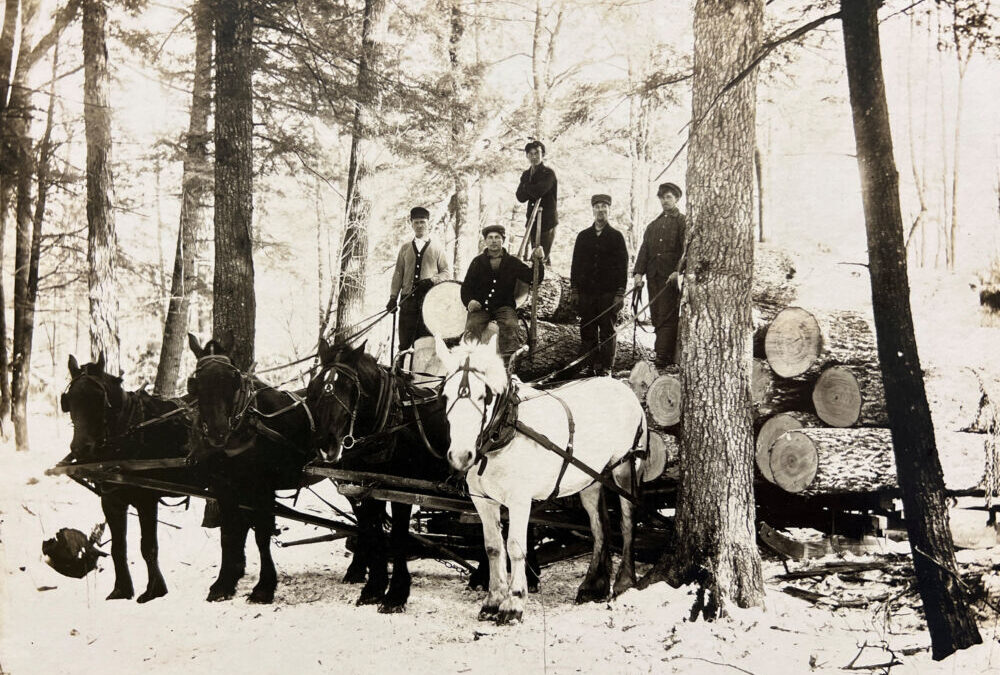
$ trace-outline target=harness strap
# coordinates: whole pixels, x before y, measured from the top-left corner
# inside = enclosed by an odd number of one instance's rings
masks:
[[[561,467],[552,492],[547,499],[552,499],[557,497],[562,480],[569,465],[573,458],[573,453],[574,447],[573,442],[575,430],[575,422],[570,409],[563,399],[550,394],[552,398],[555,398],[562,406],[567,416],[568,430],[569,435],[567,445],[565,449],[566,455]]]
[[[410,397],[410,402],[418,429],[420,437],[428,451],[435,457],[439,459],[444,459],[444,456],[434,448],[427,438],[419,411],[419,405],[414,398],[413,390],[409,389],[408,393]]]
[[[612,481],[607,481],[603,475],[573,456],[565,450],[559,447],[546,436],[518,419],[515,425],[516,429],[549,450],[557,454],[570,464],[592,478],[619,496],[628,500],[634,504],[638,504],[638,498],[634,495],[626,492]]]

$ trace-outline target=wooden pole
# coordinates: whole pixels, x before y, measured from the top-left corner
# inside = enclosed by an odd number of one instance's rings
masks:
[[[537,300],[540,271],[540,267],[544,262],[533,257],[533,277],[531,290],[532,294],[532,301],[530,318],[529,341],[529,347],[533,349],[536,341],[537,333]],[[534,232],[535,236],[534,246],[532,250],[532,256],[535,249],[540,246],[541,238],[541,215],[540,199],[536,203],[536,207],[533,216]]]

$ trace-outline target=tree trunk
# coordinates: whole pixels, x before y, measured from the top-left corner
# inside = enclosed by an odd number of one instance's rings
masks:
[[[252,45],[253,23],[253,2],[249,0],[219,1],[215,5],[216,72],[215,77],[215,149],[216,153],[214,197],[215,262],[213,286],[213,336],[219,338],[233,337],[232,362],[240,370],[248,369],[254,358],[256,309],[252,244],[253,192],[252,131],[253,117],[252,82],[253,64]]]
[[[368,229],[374,191],[374,139],[377,133],[376,127],[381,121],[381,96],[377,80],[383,44],[388,28],[387,0],[365,0],[361,40],[361,54],[358,65],[357,86],[347,190],[346,224],[341,253],[336,328],[338,337],[347,337],[363,314],[368,251]]]
[[[0,37],[0,118],[1,120],[6,109],[10,84],[10,77],[13,64],[14,42],[20,0],[5,0],[4,20]]]
[[[118,374],[120,367],[118,317],[118,295],[115,287],[117,238],[112,204],[113,182],[111,159],[111,108],[109,96],[110,80],[106,42],[107,11],[102,0],[83,0],[83,44],[85,73],[84,96],[84,112],[87,148],[88,277],[91,351],[93,357],[104,353],[107,372]]]
[[[154,390],[157,395],[174,397],[184,350],[191,298],[196,286],[195,255],[204,225],[204,200],[209,193],[211,177],[207,159],[208,117],[211,107],[212,17],[207,0],[197,0],[194,7],[195,45],[195,61],[192,100],[182,177],[180,218],[169,299]]]
[[[846,63],[866,224],[876,334],[898,476],[917,580],[931,637],[933,659],[941,660],[955,651],[982,642],[974,617],[959,585],[948,513],[944,499],[944,483],[913,330],[898,185],[882,71],[877,16],[878,0],[842,0],[841,5]]]
[[[751,282],[753,269],[754,227],[752,209],[756,74],[751,73],[717,102],[719,91],[743,69],[760,47],[763,4],[757,0],[722,3],[700,0],[695,5],[693,109],[687,180],[690,229],[680,331],[683,428],[675,552],[664,556],[644,582],[668,579],[675,584],[696,581],[701,585],[693,615],[700,613],[710,619],[723,614],[732,602],[741,607],[760,606],[764,600],[761,562],[754,530],[753,460],[754,456],[750,398]]]
[[[454,240],[452,268],[455,274],[464,269],[463,251],[465,230],[468,219],[469,191],[469,177],[462,171],[457,169],[452,176],[453,192],[449,205],[449,210]],[[461,62],[461,48],[465,31],[463,11],[459,0],[452,0],[450,8],[450,18],[449,57],[452,97],[457,103],[463,95],[463,78]],[[463,138],[465,121],[461,105],[455,105],[451,112],[451,152],[455,152],[464,146]]]

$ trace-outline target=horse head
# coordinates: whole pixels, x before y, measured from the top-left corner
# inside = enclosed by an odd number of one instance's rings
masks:
[[[443,385],[443,394],[446,400],[450,427],[451,441],[447,455],[450,465],[455,469],[463,472],[472,467],[478,456],[478,438],[489,420],[493,406],[509,385],[508,375],[502,359],[496,351],[496,335],[486,344],[464,341],[450,352],[441,339],[436,337],[436,351],[447,372]]]
[[[356,349],[340,342],[331,345],[321,338],[319,345],[320,371],[311,379],[307,388],[306,401],[315,421],[315,429],[312,441],[313,446],[326,461],[336,462],[341,459],[343,451],[353,446],[359,420],[367,421],[371,411],[362,406],[362,399],[372,395],[371,391],[378,386],[379,368],[374,358],[365,353],[365,343]]]
[[[123,406],[124,394],[121,378],[104,372],[105,360],[103,351],[95,362],[79,366],[75,357],[70,355],[68,363],[71,379],[66,391],[61,395],[61,410],[70,414],[74,430],[70,448],[73,457],[78,461],[94,460],[98,451],[107,445],[116,419]]]
[[[231,361],[229,355],[232,345],[231,334],[221,339],[211,339],[202,347],[195,335],[189,334],[189,346],[198,360],[194,375],[188,379],[188,393],[197,399],[198,433],[202,442],[193,442],[188,457],[189,463],[197,463],[226,449],[234,433],[240,429],[244,420],[244,415],[252,401],[252,382]]]

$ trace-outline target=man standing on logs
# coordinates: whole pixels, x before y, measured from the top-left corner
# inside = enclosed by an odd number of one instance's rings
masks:
[[[578,233],[574,248],[571,271],[571,301],[580,316],[581,349],[586,370],[588,362],[591,373],[596,376],[609,375],[614,365],[617,344],[614,327],[618,315],[622,308],[628,271],[628,251],[623,234],[611,226],[608,220],[612,198],[605,194],[596,194],[591,199],[594,221],[592,226]]]
[[[531,219],[536,204],[540,199],[541,245],[544,250],[544,264],[550,265],[550,254],[558,222],[557,209],[557,179],[554,171],[542,163],[545,153],[545,145],[536,139],[526,144],[524,150],[530,165],[522,174],[516,193],[517,200],[522,203],[527,202],[526,236],[529,242],[534,241],[536,223],[532,226]],[[530,250],[530,245],[525,250]]]
[[[397,309],[398,296],[402,291],[403,299],[399,307],[399,347],[401,351],[409,349],[417,339],[430,334],[422,319],[421,308],[424,295],[436,283],[447,279],[450,275],[449,262],[442,247],[428,238],[429,220],[429,211],[422,207],[414,207],[410,212],[410,224],[414,234],[413,239],[402,246],[398,254],[391,285],[390,296],[385,309],[391,313]]]
[[[680,293],[678,283],[678,275],[682,265],[687,224],[685,215],[677,209],[677,203],[682,195],[681,189],[672,182],[660,184],[657,194],[663,209],[662,213],[647,226],[633,269],[634,285],[641,288],[644,274],[649,282],[648,296],[650,300],[650,311],[656,337],[655,344],[655,365],[659,368],[674,363],[677,343]]]
[[[518,326],[515,305],[515,292],[517,281],[531,284],[534,270],[504,250],[505,228],[500,225],[491,225],[481,230],[487,245],[486,251],[472,259],[461,288],[461,298],[468,311],[465,333],[465,338],[481,340],[490,320],[496,320],[499,330],[499,350],[505,361],[520,346],[517,331]],[[532,257],[541,261],[546,253],[540,245],[533,250]],[[544,276],[544,266],[539,267],[539,282]]]

